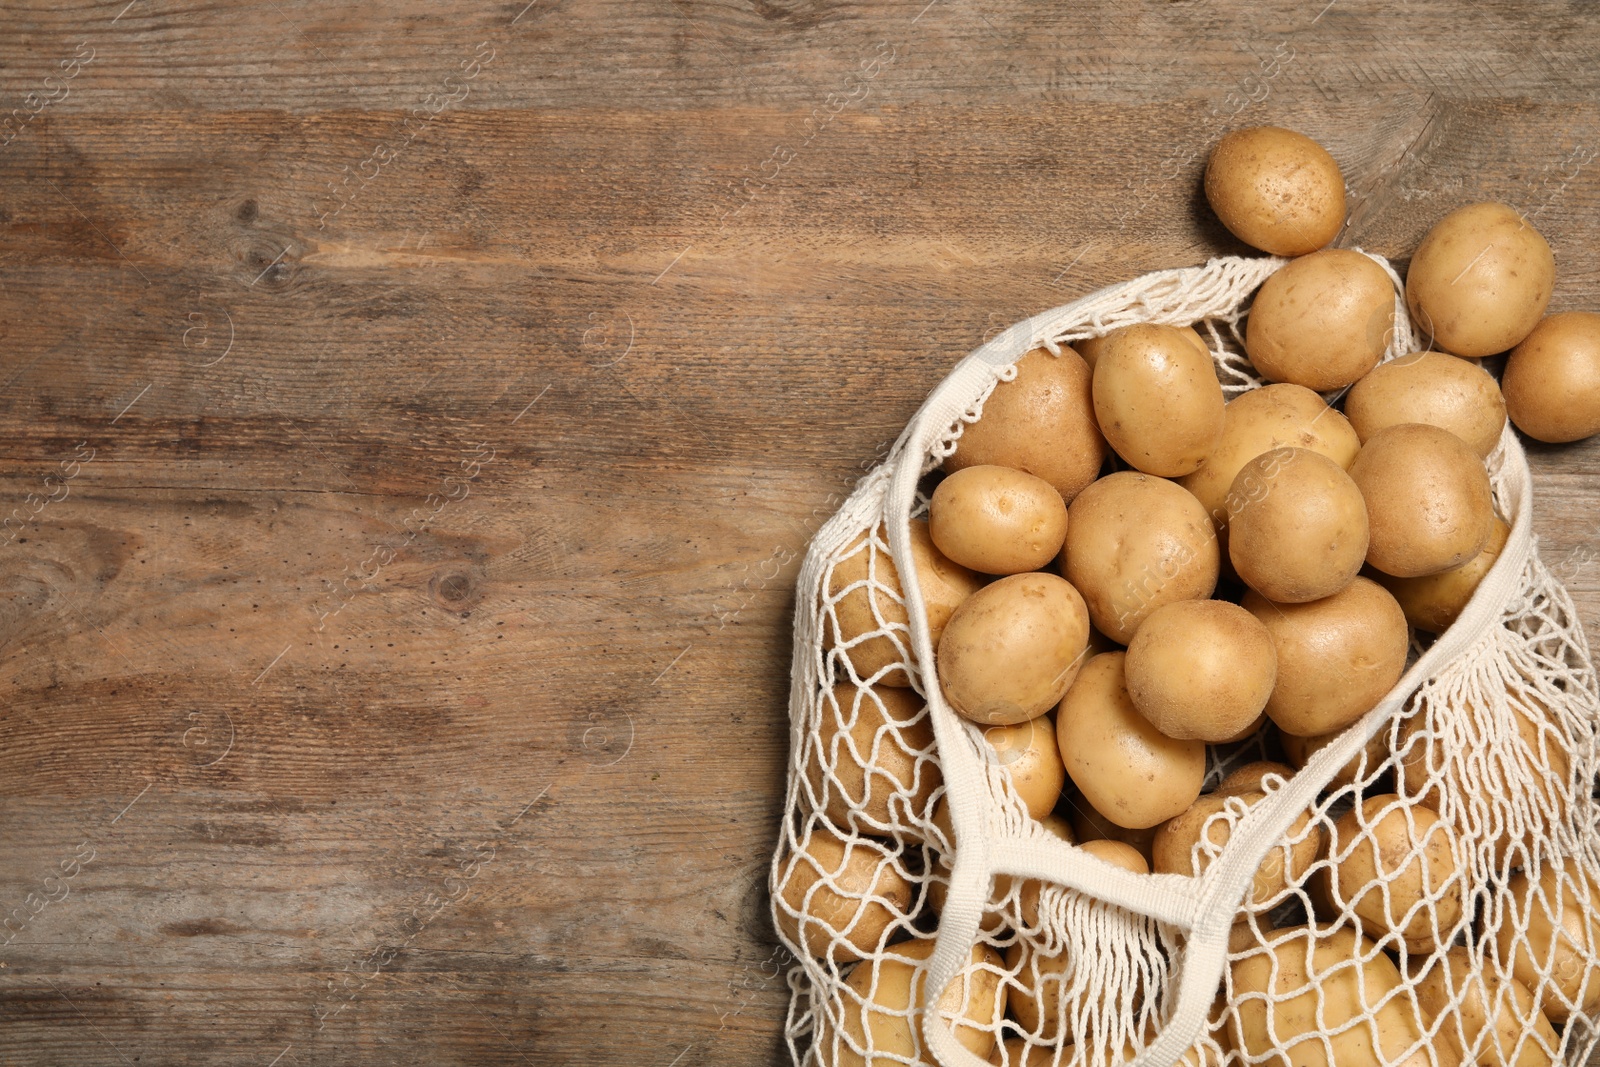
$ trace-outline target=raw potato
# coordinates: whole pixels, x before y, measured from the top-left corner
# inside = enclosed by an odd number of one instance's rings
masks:
[[[1095,422],[1089,368],[1072,349],[1064,347],[1060,356],[1054,356],[1044,349],[1034,349],[1017,362],[1016,380],[999,383],[984,405],[979,422],[966,426],[952,455],[943,462],[948,473],[976,465],[995,465],[1013,468],[1038,476],[1053,485],[1067,503],[1097,477],[1106,455],[1106,445]]]
[[[1105,995],[1091,985],[1077,990],[1074,997],[1074,986],[1083,978],[1072,970],[1072,956],[1064,949],[1053,954],[1043,953],[1028,941],[1020,939],[1005,951],[1005,964],[1015,977],[1006,987],[1007,1005],[1018,1026],[1035,1039],[1051,1043],[1069,1035],[1074,1002]],[[1091,1057],[1091,1063],[1105,1062],[1098,1057]],[[1131,1049],[1122,1060],[1134,1058]],[[1130,1010],[1135,1005],[1119,1005],[1124,1010]],[[1063,999],[1067,1010],[1064,1018]]]
[[[929,798],[942,781],[935,751],[931,719],[919,694],[907,689],[872,687],[865,689],[845,684],[834,686],[831,700],[823,701],[814,757],[807,760],[807,781],[821,808],[835,825],[871,832],[886,825],[911,825],[924,816]],[[863,817],[866,825],[855,825]]]
[[[1007,575],[1042,569],[1061,551],[1067,529],[1067,508],[1059,493],[1047,481],[1018,470],[988,464],[959,469],[944,479],[935,490],[930,503],[929,530],[932,541],[946,557],[958,564],[981,573]]]
[[[1437,426],[1458,436],[1483,459],[1499,444],[1507,416],[1507,403],[1493,377],[1477,363],[1432,350],[1409,353],[1376,367],[1352,387],[1345,398],[1345,413],[1362,442],[1389,427],[1406,423],[1422,423]]]
[[[1456,1060],[1465,1060],[1467,1049],[1480,1048],[1472,1060],[1483,1067],[1553,1067],[1552,1053],[1560,1049],[1561,1038],[1537,1006],[1529,989],[1514,977],[1502,980],[1491,966],[1475,967],[1466,948],[1452,948],[1442,958],[1433,961],[1414,959],[1410,972],[1419,1005],[1431,1029],[1438,1022],[1437,1039]]]
[[[1546,860],[1536,881],[1523,871],[1512,878],[1507,887],[1512,905],[1496,934],[1493,951],[1502,967],[1509,961],[1513,975],[1537,997],[1545,1014],[1552,1023],[1565,1024],[1575,1011],[1589,1013],[1600,1007],[1600,967],[1590,961],[1600,954],[1600,886],[1587,876],[1576,860],[1568,859],[1559,865]],[[1540,979],[1548,975],[1549,987]]]
[[[819,1011],[817,1047],[820,1061],[833,1067],[887,1067],[915,1060],[922,1047],[923,1013],[917,1009],[922,1001],[926,961],[932,954],[935,942],[927,938],[890,946],[881,960],[862,963],[844,980],[842,1033],[836,1034]],[[1000,988],[1001,956],[981,943],[972,947],[970,963],[941,994],[936,1005],[941,1014],[953,1020],[956,1041],[977,1056],[985,1059],[994,1047],[1005,1000]]]
[[[857,960],[877,950],[892,923],[905,915],[912,898],[912,887],[880,845],[868,838],[843,839],[820,824],[813,824],[803,850],[790,854],[778,886],[782,904],[774,907],[778,926],[785,936],[805,953],[839,963]]]
[[[1252,588],[1276,603],[1303,603],[1328,597],[1345,588],[1358,574],[1369,549],[1368,517],[1361,489],[1336,462],[1308,449],[1278,448],[1244,464],[1229,493],[1229,557],[1240,578]]]
[[[1234,824],[1244,810],[1265,799],[1265,793],[1249,792],[1230,797],[1215,792],[1200,797],[1184,812],[1160,826],[1153,843],[1153,868],[1156,873],[1201,875],[1229,841]],[[1310,827],[1310,813],[1302,813],[1286,833],[1285,842],[1268,852],[1254,876],[1248,905],[1262,910],[1283,895],[1291,883],[1300,883],[1317,859],[1321,843],[1320,834]],[[1207,846],[1198,848],[1203,832]]]
[[[1155,324],[1139,324],[1121,327],[1104,337],[1093,373],[1093,400],[1097,421],[1108,443],[1126,462],[1143,472],[1166,478],[1194,472],[1219,440],[1224,420],[1224,398],[1210,353],[1197,348],[1182,329]]]
[[[1022,1037],[1008,1037],[989,1054],[988,1063],[998,1067],[1056,1067],[1056,1051],[1053,1045],[1029,1045]],[[1073,1057],[1073,1045],[1069,1043],[1063,1049],[1059,1063],[1070,1064]]]
[[[1016,724],[993,725],[984,729],[983,736],[999,757],[999,761],[1008,771],[1013,786],[1034,818],[1042,819],[1054,809],[1065,781],[1065,772],[1055,740],[1056,734],[1053,716],[1047,714]]]
[[[1462,357],[1479,358],[1508,350],[1522,341],[1539,321],[1551,297],[1554,275],[1554,259],[1546,240],[1512,208],[1496,203],[1477,203],[1453,211],[1431,229],[1413,255],[1406,280],[1406,298],[1413,318],[1444,350]]]
[[[1347,470],[1359,451],[1360,441],[1345,416],[1325,403],[1314,391],[1294,384],[1274,384],[1244,392],[1226,404],[1223,436],[1198,470],[1181,478],[1179,483],[1197,497],[1220,531],[1227,526],[1228,494],[1236,476],[1246,463],[1269,450],[1284,447],[1305,448],[1329,458]]]
[[[1361,751],[1344,765],[1324,789],[1327,793],[1356,784],[1358,776],[1367,779],[1373,778],[1389,756],[1388,740],[1389,730],[1386,724],[1369,740]],[[1312,737],[1303,737],[1281,732],[1280,737],[1284,751],[1296,769],[1304,768],[1316,752],[1342,735],[1342,729]],[[1366,761],[1363,767],[1363,755]]]
[[[1325,898],[1339,912],[1351,910],[1365,935],[1381,942],[1391,934],[1398,935],[1410,952],[1428,955],[1452,938],[1464,912],[1464,879],[1455,859],[1456,839],[1450,827],[1429,807],[1408,804],[1397,793],[1372,796],[1336,820],[1329,850],[1330,865],[1317,871]]]
[[[1367,561],[1378,570],[1402,579],[1433,574],[1466,564],[1484,550],[1493,528],[1494,512],[1490,483],[1480,456],[1454,434],[1434,426],[1412,423],[1388,427],[1369,438],[1349,471],[1366,503],[1370,533]]]
[[[1250,361],[1263,377],[1275,382],[1288,382],[1322,392],[1348,387],[1377,366],[1392,339],[1397,298],[1394,285],[1383,268],[1365,254],[1331,247],[1293,260],[1267,279],[1252,303],[1247,321],[1245,347]]]
[[[1095,482],[1071,504],[1061,572],[1083,596],[1095,628],[1120,644],[1126,644],[1146,617],[1165,603],[1209,597],[1216,585],[1221,563],[1214,528],[1196,498],[1171,481],[1134,472],[1117,472]]]
[[[1296,605],[1274,605],[1253,590],[1246,593],[1241,605],[1261,620],[1273,637],[1279,674],[1265,711],[1283,732],[1308,738],[1342,729],[1374,707],[1402,677],[1409,645],[1409,633],[1401,608],[1387,591],[1367,578],[1357,577],[1346,589],[1322,600]]]
[[[1158,731],[1134,707],[1124,682],[1124,653],[1106,653],[1088,661],[1062,701],[1057,716],[1057,739],[1069,775],[1089,803],[1119,825],[1134,828],[1149,828],[1185,810],[1200,793],[1205,773],[1205,745],[1199,741],[1171,739]]]
[[[1074,833],[1079,843],[1107,840],[1126,844],[1135,849],[1148,863],[1151,859],[1153,839],[1158,827],[1130,828],[1119,826],[1097,810],[1081,795],[1069,796],[1067,801]]]
[[[1099,356],[1111,334],[1117,331],[1113,331],[1105,335],[1071,343],[1092,371],[1096,366]],[[1189,341],[1209,360],[1212,358],[1209,347],[1199,333],[1192,327],[1176,328]]]
[[[973,721],[989,725],[1019,723],[1038,717],[1059,701],[1078,672],[1087,642],[1090,622],[1083,599],[1071,584],[1052,574],[1032,573],[1003,577],[970,596],[952,616],[939,643],[936,656],[938,678],[950,707]]]
[[[1436,574],[1413,578],[1398,578],[1378,572],[1373,575],[1397,600],[1412,627],[1440,635],[1459,617],[1484,577],[1489,573],[1508,540],[1511,527],[1495,515],[1489,542],[1480,554],[1462,566]]]
[[[1228,796],[1267,792],[1265,781],[1268,775],[1276,774],[1286,782],[1294,777],[1295,768],[1275,761],[1255,761],[1237,768],[1221,780],[1214,793],[1219,796]]]
[[[1134,873],[1150,873],[1150,865],[1145,856],[1135,847],[1124,842],[1107,839],[1084,842],[1081,846],[1084,851],[1106,862]]]
[[[1040,927],[1039,901],[1045,883],[1039,879],[1024,879],[1018,890],[1017,908],[1026,928],[1035,930]],[[1069,844],[1075,844],[1076,840],[1070,823],[1060,815],[1048,814],[1038,820],[1052,835]],[[994,898],[1002,901],[1008,893],[1013,882],[1012,875],[995,875]]]
[[[1239,1007],[1227,1024],[1233,1046],[1248,1059],[1266,1067],[1377,1067],[1387,1061],[1395,1067],[1430,1067],[1428,1049],[1413,1008],[1406,995],[1392,996],[1403,980],[1391,957],[1377,950],[1347,926],[1332,930],[1299,925],[1280,930],[1271,935],[1271,947],[1230,963],[1232,990]],[[1413,1045],[1419,1046],[1402,1059],[1400,1055]],[[1450,1067],[1455,1061],[1441,1059],[1441,1067]],[[1349,1026],[1352,1022],[1370,1015],[1374,1018]]]
[[[1167,604],[1150,615],[1136,633],[1126,652],[1125,668],[1129,695],[1142,715],[1164,735],[1178,739],[1195,739],[1212,743],[1228,741],[1255,723],[1264,709],[1276,679],[1276,656],[1271,637],[1262,623],[1238,605],[1216,600],[1194,600]]]
[[[1243,242],[1275,255],[1300,256],[1325,246],[1339,233],[1345,218],[1344,182],[1337,163],[1319,144],[1298,132],[1267,126],[1237,130],[1225,135],[1213,150],[1206,166],[1204,185],[1207,200],[1226,228]]]
[[[909,616],[899,599],[903,592],[894,560],[862,533],[846,551],[850,554],[836,564],[828,579],[828,598],[844,593],[825,620],[827,647],[848,646],[841,651],[861,681],[893,687],[908,687],[912,683],[905,670],[896,665],[910,659]],[[910,524],[913,564],[923,596],[931,643],[937,648],[943,629],[957,607],[983,584],[979,576],[945,558],[934,546],[925,521],[913,519]],[[880,526],[874,540],[887,545],[887,536]],[[875,580],[875,590],[862,583]],[[894,630],[900,644],[887,635]]]
[[[1554,314],[1542,320],[1512,352],[1505,367],[1502,385],[1512,421],[1527,435],[1543,442],[1562,443],[1579,440],[1600,432],[1600,314],[1579,311]]]

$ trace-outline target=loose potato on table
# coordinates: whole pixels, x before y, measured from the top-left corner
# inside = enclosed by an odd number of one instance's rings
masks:
[[[1368,512],[1360,488],[1336,462],[1308,449],[1280,448],[1259,456],[1242,466],[1229,492],[1229,556],[1236,572],[1245,583],[1275,603],[1302,603],[1330,596],[1346,587],[1360,570],[1369,550]]]
[[[1512,421],[1527,435],[1543,442],[1560,443],[1576,441],[1600,432],[1600,313],[1573,311],[1548,316],[1512,351],[1505,368],[1502,386]]]
[[[1216,443],[1223,428],[1224,398],[1210,353],[1192,344],[1192,332],[1152,323],[1125,326],[1103,337],[1093,375],[1093,401],[1097,421],[1109,445],[1137,470],[1163,477],[1174,477],[1195,471]]]
[[[862,689],[850,684],[835,686],[822,705],[815,754],[806,764],[808,784],[819,806],[837,826],[846,827],[857,821],[857,811],[867,821],[859,829],[871,833],[874,825],[910,824],[924,815],[927,802],[942,780],[934,749],[932,725],[921,697],[909,689],[881,687]]]
[[[1481,553],[1490,540],[1494,519],[1492,491],[1481,458],[1454,433],[1426,424],[1402,424],[1383,429],[1365,442],[1349,472],[1365,502],[1370,532],[1367,562],[1377,569],[1401,579],[1433,574],[1463,565]]]
[[[892,923],[904,918],[913,896],[912,887],[884,848],[869,837],[843,838],[821,825],[813,823],[803,849],[790,853],[779,879],[778,893],[781,903],[775,905],[777,923],[786,936],[806,953],[838,963],[861,959],[879,949]]]
[[[1178,739],[1195,739],[1211,743],[1226,742],[1250,727],[1263,711],[1276,679],[1276,655],[1270,634],[1259,620],[1237,605],[1218,600],[1194,600],[1168,604],[1155,611],[1139,628],[1127,650],[1125,668],[1129,694],[1138,710],[1163,734]]]
[[[1406,423],[1425,423],[1450,431],[1463,440],[1481,458],[1487,458],[1500,441],[1507,415],[1507,403],[1493,377],[1478,364],[1433,350],[1407,354],[1376,367],[1353,386],[1345,397],[1345,413],[1363,442],[1386,428]]]
[[[1246,326],[1245,348],[1251,363],[1264,378],[1274,382],[1289,382],[1322,392],[1348,387],[1377,366],[1392,339],[1396,301],[1395,286],[1384,269],[1368,256],[1348,249],[1323,249],[1293,260],[1267,279],[1252,302]]]
[[[965,427],[952,454],[944,461],[944,469],[950,473],[979,464],[1015,468],[1048,481],[1068,503],[1097,477],[1106,455],[1104,440],[1095,422],[1088,367],[1072,348],[1063,348],[1059,357],[1042,348],[1031,351],[1016,363],[1016,379],[998,383],[984,404],[980,420]]]
[[[1216,586],[1221,561],[1214,529],[1197,500],[1174,482],[1134,472],[1119,472],[1104,477],[1083,491],[1069,508],[1068,530],[1062,560],[1062,573],[1083,596],[1095,628],[1120,644],[1126,644],[1146,617],[1165,603],[1209,597]]]
[[[947,476],[936,488],[930,502],[928,525],[932,541],[946,557],[961,566],[986,574],[1006,575],[1041,569],[1051,562],[1062,549],[1069,515],[1061,496],[1049,482],[1019,470],[989,465],[965,467]]]
[[[922,1002],[927,960],[931,957],[935,942],[927,938],[892,945],[881,960],[860,963],[844,981],[842,1033],[836,1033],[820,1015],[816,1046],[822,1062],[832,1067],[888,1067],[914,1060],[919,1049],[927,1056],[922,1034],[923,1019]],[[942,991],[936,1003],[940,1012],[954,1017],[954,1035],[960,1044],[983,1059],[995,1046],[995,1035],[1004,1007],[1004,995],[1000,987],[1001,955],[985,945],[974,945],[968,966]]]
[[[1478,358],[1506,351],[1521,342],[1540,320],[1551,296],[1554,277],[1554,259],[1546,240],[1516,210],[1499,203],[1476,203],[1453,211],[1431,229],[1413,255],[1406,279],[1406,299],[1414,321],[1445,351],[1461,357]]]
[[[1374,570],[1374,578],[1394,595],[1412,627],[1434,634],[1441,634],[1453,624],[1470,601],[1478,586],[1490,571],[1507,543],[1512,528],[1496,514],[1489,541],[1479,554],[1464,565],[1435,574],[1412,578],[1399,578]]]
[[[1209,156],[1204,179],[1205,196],[1224,226],[1243,242],[1275,255],[1298,256],[1315,251],[1331,242],[1345,223],[1344,181],[1337,164],[1322,146],[1299,132],[1264,126],[1233,131],[1222,138]]]

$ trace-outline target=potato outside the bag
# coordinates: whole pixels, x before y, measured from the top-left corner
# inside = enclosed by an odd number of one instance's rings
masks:
[[[844,980],[842,1029],[835,1051],[834,1031],[819,1010],[817,1045],[819,1060],[834,1067],[889,1067],[915,1060],[919,1051],[928,1056],[922,1038],[923,1015],[919,1007],[922,1001],[927,959],[931,957],[935,942],[928,938],[888,946],[881,959],[859,963]],[[937,1010],[952,1019],[956,1041],[980,1058],[986,1058],[994,1047],[1004,1005],[1000,984],[1001,956],[981,943],[972,947],[970,963],[937,998]]]
[[[942,780],[937,760],[917,755],[934,751],[932,723],[921,697],[910,689],[874,687],[864,690],[848,684],[835,685],[830,700],[823,701],[815,746],[817,757],[807,760],[806,771],[810,788],[831,821],[842,828],[854,825],[858,812],[880,825],[910,821],[923,815],[929,799]],[[857,828],[870,834],[874,828],[870,822]]]
[[[1220,796],[1228,796],[1266,792],[1265,781],[1268,775],[1275,774],[1287,781],[1294,777],[1295,767],[1273,761],[1253,761],[1237,768],[1222,779],[1213,793]]]
[[[1204,173],[1205,196],[1222,224],[1243,242],[1274,255],[1301,256],[1324,247],[1336,237],[1345,220],[1344,182],[1339,167],[1328,152],[1311,138],[1287,129],[1266,126],[1235,130],[1225,135],[1212,150]]]
[[[1079,671],[1089,632],[1089,617],[1082,597],[1068,582],[1052,574],[1034,572],[1003,577],[977,591],[957,608],[943,632],[936,654],[938,680],[951,707],[970,720],[987,725],[1019,723],[1038,717],[1058,702]]]
[[[1107,341],[1116,331],[1114,330],[1097,337],[1073,342],[1073,347],[1085,361],[1092,373]],[[1199,332],[1192,327],[1177,327],[1178,331],[1208,359],[1212,359],[1210,348]]]
[[[802,849],[791,852],[779,881],[779,896],[783,905],[773,907],[780,930],[806,954],[840,963],[858,960],[877,950],[891,924],[907,913],[914,891],[882,846],[868,837],[842,838],[821,824],[813,824]]]
[[[1507,403],[1493,377],[1477,363],[1436,351],[1420,351],[1404,355],[1374,368],[1351,388],[1345,398],[1345,414],[1363,442],[1388,427],[1408,423],[1422,423],[1437,426],[1456,435],[1485,460],[1500,441],[1507,416]]]
[[[1600,313],[1575,311],[1548,315],[1508,356],[1502,383],[1511,420],[1527,435],[1543,442],[1564,443],[1584,439],[1600,431]]]
[[[1393,337],[1396,295],[1394,286],[1385,270],[1366,255],[1349,249],[1325,248],[1291,261],[1267,279],[1252,302],[1246,326],[1245,348],[1251,363],[1264,378],[1326,392],[1349,386],[1377,366]]]
[[[1049,713],[1021,723],[994,725],[983,729],[984,737],[1008,772],[1011,783],[1033,818],[1042,819],[1051,813],[1060,797],[1066,776],[1057,745],[1054,718]]]
[[[1069,812],[1073,830],[1078,842],[1083,843],[1105,840],[1124,843],[1135,849],[1146,861],[1147,867],[1151,859],[1153,839],[1158,827],[1130,828],[1120,826],[1095,809],[1075,788],[1066,795],[1064,802]]]
[[[1548,243],[1521,214],[1504,204],[1476,203],[1454,210],[1433,226],[1414,253],[1407,273],[1405,295],[1413,320],[1446,351],[1460,357],[1479,358],[1508,350],[1524,339],[1537,325],[1552,295],[1555,263]]]

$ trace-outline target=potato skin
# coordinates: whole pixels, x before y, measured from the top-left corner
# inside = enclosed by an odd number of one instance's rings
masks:
[[[1224,226],[1243,242],[1275,255],[1301,256],[1323,247],[1336,237],[1345,219],[1344,183],[1338,165],[1322,146],[1299,132],[1265,126],[1232,131],[1221,139],[1208,158],[1204,181],[1206,198]]]
[[[1048,713],[1020,723],[988,726],[983,732],[984,740],[996,751],[1000,762],[1008,771],[1012,784],[1033,818],[1041,820],[1051,813],[1060,797],[1066,776],[1055,739],[1056,733],[1053,717]]]
[[[1243,597],[1242,606],[1258,618],[1273,636],[1279,674],[1265,711],[1283,732],[1309,738],[1344,728],[1375,706],[1401,678],[1409,646],[1409,633],[1403,614],[1393,597],[1374,581],[1358,576],[1345,590],[1321,600],[1299,605],[1275,605],[1251,590]]]
[[[1079,794],[1069,795],[1066,803],[1069,811],[1073,830],[1078,842],[1085,843],[1104,840],[1126,844],[1134,849],[1148,862],[1151,860],[1153,839],[1158,827],[1130,828],[1120,826],[1095,809],[1090,802]]]
[[[1436,1032],[1444,1050],[1458,1060],[1466,1059],[1466,1048],[1476,1043],[1484,1030],[1492,1031],[1474,1061],[1484,1067],[1551,1067],[1554,1062],[1541,1045],[1559,1050],[1561,1039],[1536,1003],[1529,989],[1514,977],[1500,978],[1492,967],[1475,967],[1466,948],[1451,949],[1424,971],[1425,960],[1415,960],[1410,974],[1420,1007],[1431,1029],[1444,1016]],[[1532,1031],[1513,1060],[1512,1054],[1526,1029]],[[1467,1044],[1464,1048],[1456,1030],[1458,1024]]]
[[[1134,707],[1123,678],[1125,653],[1107,653],[1089,660],[1061,702],[1057,715],[1057,741],[1069,776],[1094,808],[1119,825],[1137,829],[1151,827],[1185,810],[1201,792],[1205,768],[1205,745],[1199,741],[1171,739],[1160,733]]]
[[[1436,918],[1439,934],[1448,938],[1463,916],[1465,886],[1455,858],[1455,834],[1434,810],[1419,804],[1409,804],[1397,794],[1371,795],[1336,821],[1329,849],[1330,865],[1317,871],[1324,896],[1336,910],[1353,912],[1365,935],[1376,940],[1397,934],[1410,952],[1428,955],[1440,946],[1433,930]],[[1416,907],[1427,899],[1430,905]]]
[[[1043,349],[1034,349],[1017,362],[1016,380],[999,383],[984,405],[981,420],[966,427],[943,466],[946,473],[977,465],[995,465],[1013,468],[1039,477],[1053,485],[1067,503],[1096,478],[1106,458],[1106,445],[1094,418],[1089,369],[1080,356],[1065,346],[1058,357]]]
[[[1238,605],[1218,600],[1194,600],[1167,604],[1155,611],[1140,627],[1126,651],[1125,671],[1128,691],[1139,712],[1167,737],[1218,743],[1235,737],[1257,720],[1271,694],[1276,677],[1276,654],[1271,637],[1262,623]]]
[[[1500,441],[1507,416],[1507,404],[1495,379],[1477,363],[1432,350],[1407,354],[1376,367],[1353,386],[1345,397],[1345,413],[1363,443],[1387,427],[1408,423],[1426,423],[1450,431],[1467,443],[1482,458],[1487,458]]]
[[[1093,401],[1097,421],[1108,443],[1128,463],[1144,473],[1174,478],[1196,470],[1218,440],[1223,428],[1224,398],[1210,353],[1197,348],[1183,330],[1158,324],[1137,324],[1116,329],[1103,338],[1093,376]]]
[[[1540,970],[1547,967],[1554,990],[1542,997],[1541,1008],[1552,1023],[1565,1024],[1572,1015],[1571,1002],[1577,1002],[1577,1010],[1587,1013],[1600,1006],[1600,968],[1584,960],[1600,942],[1600,910],[1593,906],[1600,897],[1600,888],[1572,858],[1557,864],[1547,859],[1536,881],[1525,871],[1513,876],[1507,886],[1519,922],[1526,920],[1526,934],[1519,933],[1509,914],[1499,927],[1492,948],[1501,967],[1509,963],[1513,976],[1538,997],[1541,989]]]
[[[1510,526],[1496,514],[1494,518],[1489,542],[1477,556],[1462,566],[1436,574],[1413,578],[1397,578],[1374,569],[1372,576],[1394,595],[1412,627],[1434,634],[1442,634],[1459,617],[1483,579],[1493,567],[1509,538]]]
[[[1467,563],[1483,551],[1493,530],[1494,510],[1489,478],[1480,457],[1456,435],[1434,426],[1414,423],[1390,426],[1367,439],[1349,472],[1365,500],[1370,532],[1367,562],[1381,571],[1402,579],[1435,574]]]
[[[1221,780],[1214,793],[1220,796],[1242,795],[1249,793],[1265,793],[1264,782],[1268,774],[1277,774],[1287,781],[1293,779],[1296,768],[1282,763],[1264,760],[1251,762],[1234,770]]]
[[[923,1046],[921,1002],[926,971],[922,965],[932,955],[934,940],[920,939],[889,946],[883,959],[861,963],[844,980],[855,995],[843,997],[845,1034],[861,1048],[871,1047],[872,1054],[858,1053],[840,1034],[835,1055],[833,1034],[825,1018],[819,1015],[817,1046],[820,1061],[832,1067],[887,1067],[912,1060]],[[979,944],[971,949],[970,965],[938,996],[937,1008],[958,1018],[953,1031],[958,1042],[979,1058],[986,1058],[995,1046],[994,1028],[998,1025],[1006,999],[998,981],[1003,958],[990,947]]]
[[[1309,450],[1283,447],[1257,457],[1242,467],[1229,492],[1229,556],[1237,574],[1252,588],[1276,603],[1303,603],[1329,596],[1346,587],[1359,572],[1368,552],[1369,530],[1365,501],[1355,482],[1336,462]]]
[[[1049,573],[1028,573],[1003,577],[973,594],[954,612],[942,635],[936,654],[938,679],[953,710],[976,722],[992,725],[1024,722],[1045,713],[1060,700],[1080,668],[1089,632],[1089,618],[1082,596],[1066,581]]]
[[[1234,799],[1233,809],[1252,807],[1266,798],[1262,792],[1247,792],[1231,796],[1215,793],[1200,796],[1187,810],[1159,826],[1152,846],[1153,870],[1157,873],[1199,875],[1209,867],[1211,858],[1206,850],[1194,851],[1204,833],[1206,842],[1220,853],[1230,839],[1235,820],[1222,814],[1230,810],[1229,800]],[[1281,896],[1292,882],[1299,883],[1316,861],[1321,843],[1320,834],[1308,830],[1311,815],[1303,813],[1286,833],[1286,842],[1267,853],[1255,875],[1247,904],[1264,908]]]
[[[821,825],[813,825],[803,851],[792,852],[779,879],[779,898],[801,916],[795,916],[775,902],[774,911],[778,928],[806,953],[838,963],[857,960],[877,950],[891,923],[905,915],[912,899],[912,887],[874,839],[863,837],[846,840]]]
[[[1210,597],[1221,569],[1215,530],[1198,501],[1174,482],[1134,472],[1116,472],[1089,486],[1069,507],[1068,531],[1062,558],[1062,574],[1082,593],[1095,628],[1118,643],[1126,645],[1142,621],[1157,608],[1175,601]]]
[[[917,753],[933,753],[934,745],[931,718],[924,713],[924,701],[912,690],[879,686],[864,690],[850,683],[834,686],[831,700],[823,703],[815,753],[807,760],[806,773],[810,787],[833,824],[872,833],[889,824],[907,824],[924,815],[930,795],[943,782],[937,760],[918,757]],[[862,815],[866,821],[856,826]]]
[[[1522,341],[1540,320],[1553,290],[1554,258],[1546,241],[1518,212],[1503,204],[1488,202],[1464,206],[1445,216],[1429,231],[1413,255],[1406,279],[1406,299],[1414,321],[1446,351],[1466,358],[1479,358],[1505,351]]]
[[[961,469],[947,476],[935,489],[929,506],[929,533],[934,543],[947,558],[963,567],[986,574],[1006,575],[1042,569],[1061,551],[1068,522],[1067,507],[1057,490],[1041,478],[1015,469],[990,465],[979,465]]]
[[[1099,356],[1111,336],[1118,331],[1113,330],[1101,336],[1073,342],[1072,346],[1086,362],[1092,372],[1097,364]],[[1189,340],[1208,361],[1212,359],[1208,344],[1192,326],[1176,328],[1185,340]]]
[[[1511,420],[1528,436],[1549,443],[1573,442],[1600,432],[1600,313],[1577,311],[1549,315],[1512,351],[1505,368],[1502,385]]]
[[[1252,302],[1246,327],[1245,351],[1258,372],[1270,381],[1292,383],[1322,392],[1348,387],[1377,366],[1392,339],[1397,298],[1394,286],[1386,272],[1373,259],[1349,249],[1326,248],[1291,261],[1267,279]]]

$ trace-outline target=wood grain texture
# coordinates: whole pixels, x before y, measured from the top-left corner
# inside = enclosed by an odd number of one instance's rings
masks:
[[[0,523],[0,707],[0,914],[0,1063],[752,1064],[778,1060],[787,998],[762,886],[782,800],[792,584],[806,541],[958,357],[1013,320],[1142,272],[1245,251],[1205,212],[1198,180],[1208,146],[1228,127],[1271,122],[1305,130],[1341,159],[1353,196],[1348,242],[1403,260],[1435,218],[1474,199],[1503,199],[1530,213],[1556,250],[1556,308],[1600,307],[1600,12],[1588,4],[1105,2],[700,0],[453,4],[32,2],[0,12],[0,316]],[[1541,551],[1571,588],[1592,641],[1600,634],[1600,444],[1531,448]]]

